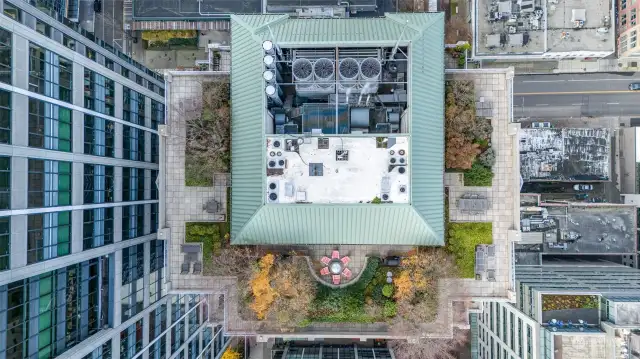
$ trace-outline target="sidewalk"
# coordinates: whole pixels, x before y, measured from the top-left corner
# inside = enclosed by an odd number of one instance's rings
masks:
[[[627,61],[616,59],[602,59],[593,61],[573,60],[558,60],[554,61],[538,60],[533,60],[526,62],[482,62],[482,68],[499,68],[514,67],[516,75],[537,74],[570,73],[584,73],[607,72],[618,72],[637,71],[639,61],[634,63],[636,68],[628,67]],[[628,61],[630,66],[632,61]]]

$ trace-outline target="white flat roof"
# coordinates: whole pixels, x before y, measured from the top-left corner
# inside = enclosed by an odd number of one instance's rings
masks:
[[[287,140],[297,141],[295,138],[270,137],[267,141],[266,179],[267,183],[266,203],[365,203],[377,197],[385,201],[391,201],[395,203],[409,203],[409,178],[408,137],[394,137],[389,139],[396,143],[388,148],[385,142],[380,149],[376,137],[335,137],[309,137],[300,139],[297,152],[284,149]],[[348,160],[337,160],[336,151],[347,151]],[[318,149],[319,138],[328,139],[328,148]],[[401,166],[390,165],[394,160],[396,164],[405,163]],[[316,175],[311,175],[310,167],[314,168]],[[282,145],[277,148],[273,147],[276,142]]]

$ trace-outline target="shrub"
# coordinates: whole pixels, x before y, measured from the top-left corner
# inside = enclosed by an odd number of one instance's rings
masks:
[[[490,119],[482,117],[477,117],[474,124],[471,130],[471,134],[474,139],[481,140],[489,140],[491,136],[493,130]]]
[[[475,275],[474,267],[475,263],[475,250],[477,245],[482,244],[492,244],[492,223],[449,223],[448,228],[446,249],[454,256],[457,267],[461,276],[465,278],[473,278]]]
[[[385,317],[395,317],[397,313],[397,304],[393,301],[389,300],[385,302],[383,312]]]
[[[382,295],[383,295],[388,298],[390,298],[393,294],[394,288],[392,284],[385,284],[382,288]]]
[[[260,259],[259,264],[260,271],[256,272],[250,282],[250,285],[253,297],[253,301],[249,307],[255,312],[256,316],[259,320],[264,320],[268,312],[277,295],[276,291],[271,287],[269,275],[274,262],[275,257],[271,254],[268,254]]]
[[[380,198],[376,196],[376,198],[375,196],[371,202],[371,204],[381,204],[382,202]]]
[[[478,162],[484,166],[488,168],[492,168],[494,166],[495,162],[495,153],[492,147],[488,147],[478,158]]]
[[[241,357],[240,352],[230,347],[228,347],[225,351],[221,358],[222,359],[240,359]]]
[[[470,169],[464,172],[464,186],[492,186],[493,173],[490,169],[484,166],[478,162],[475,162]]]

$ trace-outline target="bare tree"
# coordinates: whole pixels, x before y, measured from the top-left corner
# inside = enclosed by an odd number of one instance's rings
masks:
[[[394,352],[395,358],[400,359],[458,359],[457,351],[469,341],[469,336],[468,331],[454,330],[453,337],[449,339],[420,339],[416,342],[410,342],[403,340],[394,340],[389,342],[389,346]]]

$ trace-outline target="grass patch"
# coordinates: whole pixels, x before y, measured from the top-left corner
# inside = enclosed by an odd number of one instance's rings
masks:
[[[186,223],[185,240],[186,243],[202,243],[203,251],[203,266],[205,270],[211,265],[211,260],[212,256],[220,254],[220,249],[222,248],[224,235],[220,231],[220,223],[208,222],[191,222]]]
[[[367,313],[365,309],[365,291],[374,278],[380,266],[380,260],[377,258],[369,258],[367,265],[358,281],[352,285],[345,288],[334,289],[324,285],[318,284],[316,296],[312,304],[309,317],[310,322],[341,322],[364,323],[371,323],[380,319]]]
[[[599,301],[597,296],[591,295],[542,295],[542,311],[576,309],[599,309]]]
[[[449,252],[453,255],[460,274],[463,278],[475,278],[475,250],[477,245],[482,244],[492,244],[492,223],[449,223],[447,231],[447,242],[446,247]]]

